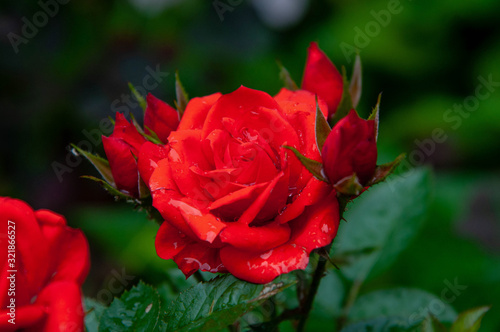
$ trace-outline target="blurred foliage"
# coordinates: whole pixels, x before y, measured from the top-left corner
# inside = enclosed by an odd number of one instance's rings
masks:
[[[340,1],[290,1],[290,7],[267,12],[254,1],[246,0],[220,17],[210,1],[197,0],[127,1],[74,1],[59,6],[58,13],[15,53],[8,37],[11,32],[21,35],[25,16],[30,22],[41,7],[34,1],[1,2],[0,7],[0,106],[2,118],[0,122],[0,194],[24,199],[36,208],[49,208],[67,215],[70,225],[84,229],[91,243],[93,267],[85,287],[86,294],[93,297],[108,287],[113,271],[124,271],[135,278],[125,288],[129,289],[141,279],[149,283],[180,283],[182,289],[189,286],[173,263],[163,261],[156,256],[153,241],[157,227],[142,212],[133,213],[128,206],[117,205],[96,185],[78,177],[95,172],[86,162],[76,163],[59,180],[53,169],[52,162],[68,165],[68,144],[100,137],[99,122],[118,108],[140,114],[141,108],[128,106],[123,98],[129,94],[127,81],[142,88],[149,68],[158,68],[170,74],[149,91],[172,104],[175,98],[174,75],[176,69],[190,97],[235,90],[241,84],[275,94],[281,87],[277,58],[282,62],[296,82],[300,83],[307,45],[315,40],[339,67],[345,65],[349,74],[354,56],[346,58],[340,46],[345,43],[355,46],[356,31],[364,31],[375,22],[374,14],[387,9],[391,1],[372,0]],[[367,116],[381,91],[380,163],[391,160],[403,151],[410,154],[405,168],[429,163],[436,169],[434,198],[421,232],[389,270],[367,282],[360,290],[362,294],[388,287],[421,288],[439,297],[447,280],[468,286],[451,305],[459,312],[475,306],[493,304],[492,310],[484,317],[481,331],[500,330],[500,244],[500,178],[498,166],[500,143],[500,93],[494,91],[472,111],[460,116],[460,126],[446,119],[446,112],[475,94],[481,77],[500,81],[500,28],[497,22],[500,2],[492,0],[418,1],[400,0],[400,13],[390,15],[390,21],[359,50],[363,64],[363,93],[359,107],[360,114]],[[436,128],[441,128],[448,138],[427,148],[432,153],[425,153],[421,142],[428,142]],[[337,277],[328,277],[322,287],[345,292]],[[292,16],[295,2],[306,3]],[[92,150],[102,154],[102,145],[91,144]],[[415,151],[421,151],[424,158],[418,159]]]

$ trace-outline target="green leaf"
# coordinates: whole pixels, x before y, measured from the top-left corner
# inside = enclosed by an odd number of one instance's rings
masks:
[[[423,321],[430,314],[445,322],[453,322],[457,315],[453,308],[434,295],[423,290],[407,288],[393,288],[395,289],[379,290],[368,293],[359,297],[354,304],[349,313],[349,321],[357,321],[381,317],[399,317],[406,322],[408,326],[412,326]]]
[[[160,301],[160,297],[156,290],[140,281],[138,285],[134,287],[129,291],[125,291],[120,298],[115,298],[108,309],[104,313],[101,318],[99,328],[100,332],[108,331],[112,332],[127,331],[159,331]]]
[[[407,155],[405,153],[401,153],[394,161],[384,164],[376,166],[375,172],[373,178],[369,181],[367,185],[370,186],[381,182],[385,180],[399,165],[404,159]]]
[[[107,160],[97,155],[92,154],[81,149],[77,146],[75,144],[71,144],[72,148],[76,151],[76,154],[80,154],[84,156],[98,171],[104,180],[110,185],[115,186],[114,181],[109,163]]]
[[[324,144],[327,138],[331,131],[331,129],[328,123],[319,106],[318,100],[316,95],[316,110],[315,133],[316,143],[320,154],[321,154]]]
[[[343,88],[343,92],[341,101],[330,121],[331,127],[333,128],[335,124],[348,114],[351,109],[353,109],[353,105],[351,97],[349,90],[349,83],[346,76],[346,70],[344,66],[342,66]]]
[[[464,312],[460,313],[457,319],[453,324],[449,332],[475,332],[479,330],[481,323],[482,319],[486,313],[490,308],[490,306],[483,306],[477,308],[471,309]]]
[[[284,87],[292,91],[294,91],[298,90],[298,87],[294,80],[292,79],[290,74],[287,69],[286,69],[278,59],[277,63],[280,69],[280,71],[279,75],[281,80],[283,81]]]
[[[379,115],[381,98],[382,94],[380,93],[378,97],[377,102],[370,115],[368,119],[369,120],[374,120],[375,126],[375,130],[376,140],[378,139],[379,123]]]
[[[293,147],[287,146],[282,146],[292,151],[308,171],[315,177],[319,180],[322,181],[329,183],[329,182],[325,175],[324,174],[323,167],[322,163],[319,162],[308,158],[301,154],[298,150]]]
[[[141,203],[135,199],[135,198],[124,193],[120,191],[105,181],[101,179],[91,176],[81,176],[81,178],[83,178],[91,180],[97,182],[107,191],[113,196],[117,199],[123,199],[129,202],[132,202]]]
[[[85,297],[84,300],[85,315],[84,320],[85,327],[87,331],[98,331],[99,325],[100,320],[102,315],[107,308],[101,303],[93,299]]]
[[[362,71],[361,60],[359,54],[357,54],[355,60],[349,88],[349,92],[352,100],[352,107],[355,109],[358,104],[361,96],[362,90]]]
[[[137,91],[133,85],[129,82],[128,84],[130,91],[131,89],[132,94],[139,103],[139,104],[143,110],[144,111],[145,111],[147,107],[147,103],[143,96]]]
[[[213,331],[217,331],[231,324],[244,314],[259,305],[266,299],[282,291],[286,288],[294,284],[295,280],[289,275],[285,275],[280,277],[273,282],[265,285],[252,284],[238,279],[230,275],[223,275],[215,278],[207,282],[201,283],[181,293],[175,301],[170,306],[165,319],[167,326],[167,331],[185,331],[198,330],[206,332]]]
[[[410,332],[414,332],[413,327],[408,325],[404,320],[398,317],[382,317],[359,322],[349,325],[342,329],[341,332]]]
[[[175,76],[176,81],[175,82],[176,99],[175,103],[176,107],[179,112],[179,118],[182,118],[182,116],[187,105],[189,100],[188,95],[185,90],[180,80],[178,71],[176,71]]]
[[[354,200],[354,204],[348,206],[344,217],[348,222],[341,225],[337,238],[338,242],[330,254],[336,262],[336,255],[343,257],[345,252],[351,252],[365,248],[375,248],[379,249],[363,255],[356,256],[344,266],[341,271],[348,279],[361,281],[380,273],[390,266],[395,260],[400,252],[407,247],[416,234],[426,216],[429,204],[431,191],[430,186],[431,175],[429,169],[421,168],[396,176],[389,177],[385,182],[371,188]]]

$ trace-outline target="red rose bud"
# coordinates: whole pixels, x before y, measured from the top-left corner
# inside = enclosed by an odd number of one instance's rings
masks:
[[[317,44],[313,42],[308,49],[308,53],[304,73],[302,85],[302,89],[309,91],[317,95],[327,103],[328,107],[328,114],[330,118],[336,111],[342,97],[343,91],[343,81],[342,76],[327,56],[319,48]]]
[[[161,100],[149,93],[147,96],[147,105],[144,118],[144,128],[147,135],[152,133],[149,131],[153,131],[163,143],[167,143],[168,137],[171,131],[176,130],[179,124],[179,114],[177,110]]]
[[[0,246],[2,250],[0,257],[2,262],[1,269],[0,292],[1,296],[0,307],[0,331],[35,331],[46,332],[67,330],[76,331],[84,331],[84,315],[81,286],[87,275],[90,265],[88,243],[83,233],[79,230],[68,227],[64,217],[51,211],[45,210],[35,211],[23,201],[0,196]]]
[[[365,185],[372,177],[375,170],[377,158],[377,151],[375,133],[375,124],[373,120],[365,120],[360,118],[357,114],[355,110],[351,110],[348,115],[339,121],[334,127],[326,140],[322,150],[322,154],[325,173],[331,183],[335,184],[344,179],[356,175],[361,185]]]
[[[139,178],[136,158],[139,154],[139,150],[146,140],[138,131],[135,126],[128,122],[122,114],[117,113],[114,131],[110,137],[102,136],[104,149],[109,162],[114,181],[117,189],[131,196],[135,197],[139,197]]]

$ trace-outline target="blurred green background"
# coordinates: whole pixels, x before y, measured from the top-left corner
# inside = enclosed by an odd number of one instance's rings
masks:
[[[157,284],[166,280],[168,267],[175,266],[156,257],[153,240],[157,226],[147,221],[144,212],[130,212],[130,207],[118,204],[97,185],[78,177],[97,173],[85,162],[80,162],[69,155],[68,145],[99,137],[99,122],[117,111],[130,111],[140,118],[141,110],[127,103],[129,81],[172,104],[174,97],[174,74],[177,69],[190,97],[220,92],[227,93],[242,85],[276,94],[281,87],[276,60],[281,60],[296,81],[300,82],[308,44],[316,40],[338,67],[345,65],[350,74],[354,55],[346,56],[346,50],[358,48],[363,64],[363,94],[358,110],[365,117],[374,105],[379,93],[383,92],[379,141],[380,162],[386,162],[403,151],[410,155],[403,169],[428,163],[435,169],[432,209],[420,234],[389,271],[366,284],[361,291],[396,286],[420,287],[439,296],[445,287],[444,281],[458,279],[458,283],[467,287],[451,305],[459,311],[485,304],[495,305],[485,318],[481,331],[499,331],[500,327],[500,171],[500,83],[500,2],[494,0],[394,1],[222,0],[218,1],[184,0],[70,1],[66,4],[41,0],[42,4],[32,1],[3,2],[0,6],[0,139],[0,194],[24,199],[35,208],[49,208],[66,215],[70,224],[85,230],[91,246],[93,267],[85,286],[85,294],[105,301],[108,295],[119,295],[116,284],[129,288],[141,279]],[[158,68],[162,73],[155,84],[143,79]],[[102,143],[87,146],[102,155]],[[432,140],[436,130],[447,138]],[[182,280],[182,274],[171,274],[170,278]],[[116,281],[116,273],[130,277]],[[485,87],[484,80],[494,81]]]

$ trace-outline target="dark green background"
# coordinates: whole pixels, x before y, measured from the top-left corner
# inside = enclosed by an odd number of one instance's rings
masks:
[[[25,17],[32,22],[34,15],[43,9],[34,1],[18,1],[0,5],[0,139],[0,194],[23,199],[36,208],[49,208],[66,215],[71,225],[86,230],[91,245],[93,268],[84,289],[88,296],[96,297],[100,290],[109,288],[113,268],[136,277],[126,288],[138,282],[139,277],[155,284],[163,279],[166,264],[155,256],[153,242],[156,227],[139,212],[130,212],[129,207],[114,203],[97,185],[78,176],[97,173],[84,161],[57,179],[52,163],[66,164],[67,144],[87,140],[82,130],[97,133],[100,120],[113,115],[112,102],[128,94],[127,81],[141,87],[148,66],[170,73],[152,93],[172,104],[174,97],[174,74],[177,69],[190,96],[200,96],[219,91],[227,94],[242,85],[276,94],[281,86],[275,59],[281,60],[296,81],[300,82],[308,44],[316,40],[338,67],[345,65],[350,74],[353,57],[346,59],[339,45],[355,45],[356,31],[374,28],[372,11],[379,12],[388,8],[390,1],[309,1],[290,23],[280,27],[273,26],[292,5],[286,4],[266,17],[248,0],[223,13],[222,21],[211,1],[158,1],[164,8],[148,9],[123,1],[72,1],[58,7],[58,12],[15,52],[8,38],[13,33],[21,36]],[[358,44],[364,68],[362,100],[357,110],[364,116],[368,114],[379,93],[383,92],[379,142],[381,163],[403,152],[409,153],[408,166],[430,164],[435,170],[433,206],[421,234],[403,254],[391,270],[367,284],[362,291],[399,285],[422,288],[438,295],[445,288],[444,281],[456,279],[468,287],[452,304],[458,311],[485,304],[494,304],[493,309],[486,315],[482,331],[498,331],[500,327],[500,204],[499,152],[500,148],[500,92],[495,90],[472,111],[447,122],[445,113],[475,93],[479,75],[500,83],[500,2],[493,0],[476,1],[439,1],[401,0],[399,13],[391,15],[390,22],[373,33],[366,45]],[[435,145],[422,161],[414,159],[424,150],[417,142],[428,141],[436,127],[442,129],[448,138]],[[102,155],[102,144],[92,149]],[[138,116],[141,111],[137,108],[129,108]]]

